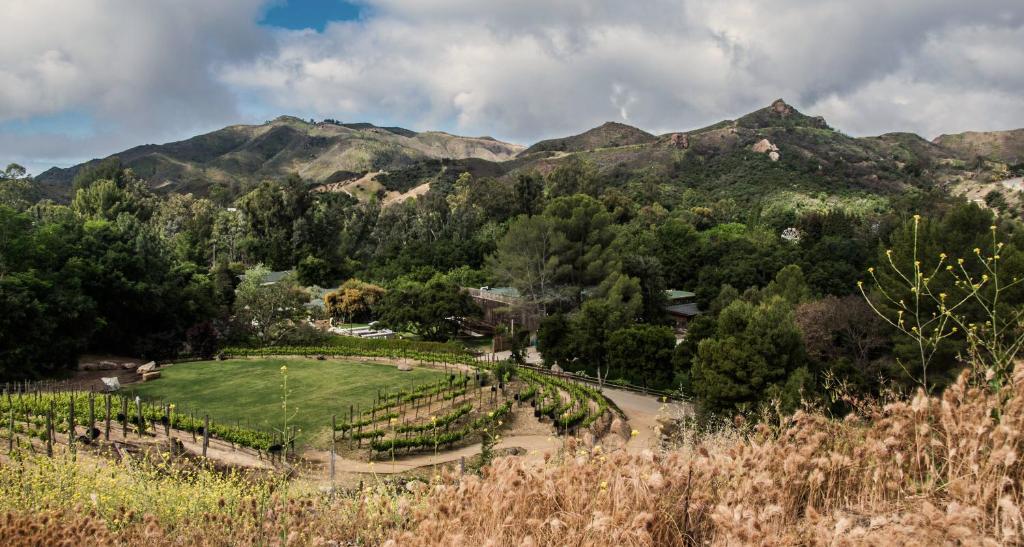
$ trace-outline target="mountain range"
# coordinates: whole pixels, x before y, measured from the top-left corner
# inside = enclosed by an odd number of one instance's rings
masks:
[[[315,122],[284,115],[260,125],[235,125],[177,142],[137,146],[114,155],[156,191],[206,194],[214,183],[242,189],[260,181],[296,173],[323,191],[343,191],[365,199],[373,195],[392,201],[421,193],[441,179],[454,180],[462,172],[505,179],[523,172],[546,173],[577,158],[611,181],[633,181],[649,177],[728,198],[750,192],[762,198],[821,201],[823,195],[854,195],[867,200],[908,190],[938,186],[952,192],[983,195],[987,186],[1018,174],[1024,161],[1024,130],[947,134],[930,141],[911,133],[890,133],[873,137],[854,138],[830,127],[822,117],[804,115],[781,99],[753,113],[698,129],[657,135],[621,123],[610,122],[576,135],[539,142],[527,147],[486,137],[462,137],[438,131],[419,132],[401,128],[327,120]],[[74,177],[83,167],[102,161],[98,159],[67,168],[51,168],[35,178],[46,196],[59,200],[69,199]]]

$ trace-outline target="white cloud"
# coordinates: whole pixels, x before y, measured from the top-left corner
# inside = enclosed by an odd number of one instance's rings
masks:
[[[655,132],[687,129],[746,113],[782,96],[808,114],[823,114],[833,126],[856,135],[908,129],[930,138],[942,132],[1024,126],[1024,5],[1018,0],[774,0],[650,0],[643,2],[600,0],[521,0],[517,2],[481,2],[477,0],[364,0],[364,16],[359,21],[330,23],[323,32],[269,30],[256,24],[264,0],[76,0],[6,0],[0,10],[6,33],[0,58],[0,122],[79,110],[95,121],[97,138],[84,143],[88,156],[241,120],[240,112],[283,113],[405,125],[415,129],[443,129],[468,134],[486,134],[523,142],[580,131],[608,120],[621,120]],[[0,132],[0,143],[27,157],[44,150],[52,157],[68,157],[81,140],[58,138],[52,147]]]
[[[73,154],[76,139],[54,139],[67,147],[52,158],[111,152],[123,147],[231,121],[237,117],[235,93],[217,78],[218,66],[258,53],[274,43],[254,23],[263,0],[157,0],[142,2],[130,0],[4,0],[0,5],[0,16],[4,29],[4,44],[0,51],[0,122],[20,122],[71,111],[95,121],[96,141],[78,141],[79,153]],[[23,157],[39,149],[38,139],[50,136],[39,132],[22,142],[17,138],[20,132],[4,131],[2,140],[15,143],[7,153]]]
[[[323,34],[279,32],[280,50],[224,71],[225,82],[254,92],[283,110],[295,109],[349,119],[364,117],[426,128],[441,126],[470,134],[491,133],[522,141],[580,130],[610,119],[625,120],[656,132],[690,128],[755,109],[780,96],[811,113],[825,114],[833,125],[859,135],[901,129],[933,134],[959,128],[967,120],[972,128],[1024,124],[1020,97],[1015,99],[1010,89],[1021,89],[1019,67],[1024,56],[1024,6],[1016,0],[984,0],[968,3],[947,0],[779,1],[664,0],[640,3],[532,0],[498,5],[468,0],[368,0],[370,15],[359,22],[329,25]]]

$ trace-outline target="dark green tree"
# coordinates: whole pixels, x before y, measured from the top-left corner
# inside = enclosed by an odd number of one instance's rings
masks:
[[[806,361],[800,333],[794,322],[792,306],[780,297],[774,297],[757,305],[738,299],[725,308],[717,319],[714,336],[700,341],[691,372],[691,382],[701,408],[706,411],[726,413],[754,410],[757,405],[765,402],[770,387],[780,388],[785,385],[791,373],[804,365]]]
[[[670,327],[647,325],[634,325],[611,333],[608,341],[609,365],[608,379],[622,378],[635,385],[641,385],[651,388],[670,388],[674,379],[672,359],[676,342],[674,333]]]
[[[436,275],[425,283],[409,279],[401,279],[391,286],[378,305],[378,319],[384,324],[396,330],[417,334],[427,341],[445,341],[458,334],[461,319],[478,315],[480,311],[466,291],[442,275]]]

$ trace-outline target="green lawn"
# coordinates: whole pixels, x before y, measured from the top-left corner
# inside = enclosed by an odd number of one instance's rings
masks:
[[[372,363],[340,360],[268,359],[250,360],[240,359],[177,364],[164,368],[160,379],[147,383],[128,386],[130,390],[146,399],[174,403],[180,412],[209,413],[212,419],[225,423],[237,422],[266,430],[281,426],[284,414],[281,407],[282,385],[281,365],[288,366],[289,410],[297,412],[289,423],[302,429],[299,442],[324,445],[329,436],[332,415],[347,416],[349,405],[372,406],[378,389],[387,388],[391,391],[445,378],[444,372],[421,368],[402,373],[393,366]]]

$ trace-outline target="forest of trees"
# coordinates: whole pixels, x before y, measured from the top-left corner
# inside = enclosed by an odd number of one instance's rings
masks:
[[[328,302],[327,314],[346,321],[374,319],[429,340],[447,340],[459,331],[452,317],[474,314],[475,306],[459,287],[508,284],[545,313],[537,344],[547,363],[617,381],[683,391],[710,412],[748,411],[772,399],[792,408],[803,398],[824,396],[827,381],[863,392],[914,385],[913,346],[881,320],[857,289],[871,267],[918,257],[931,264],[943,253],[961,257],[992,246],[993,224],[1003,241],[999,259],[1007,270],[1023,271],[1020,226],[977,206],[939,193],[918,192],[898,200],[884,213],[854,215],[840,211],[764,211],[742,198],[709,200],[673,181],[601,176],[583,162],[568,162],[545,175],[524,172],[503,180],[462,176],[453,183],[436,183],[423,197],[388,206],[338,193],[314,193],[300,177],[265,182],[230,196],[156,195],[113,158],[78,172],[70,204],[37,200],[33,181],[15,164],[0,173],[0,375],[5,379],[36,378],[70,368],[82,352],[109,352],[165,359],[185,352],[210,353],[228,341],[269,344],[312,334],[271,329],[256,316],[262,306],[301,311],[305,286],[342,287]],[[690,323],[686,338],[679,345],[663,309],[666,288],[694,291],[703,313]],[[965,348],[961,337],[943,339],[927,374],[936,388],[953,377]],[[270,294],[252,280],[272,269],[298,272]],[[1000,305],[1021,305],[1024,295],[1011,289]],[[891,283],[879,270],[879,284]]]

